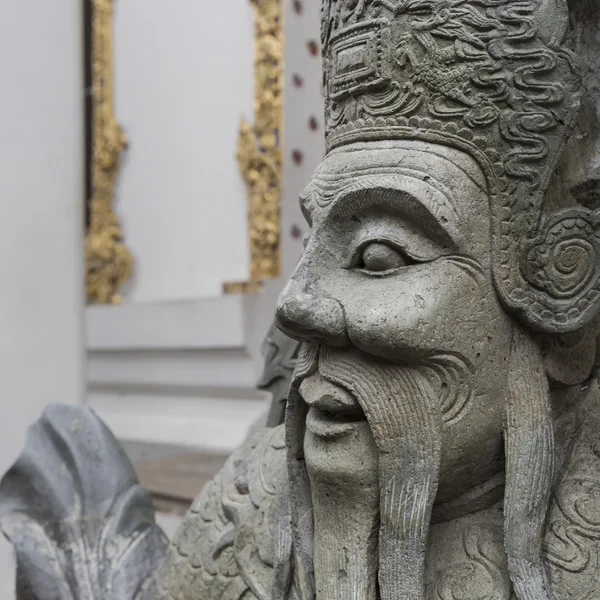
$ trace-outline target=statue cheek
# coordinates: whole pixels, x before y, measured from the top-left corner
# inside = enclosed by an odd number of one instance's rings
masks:
[[[362,293],[357,294],[344,305],[348,334],[353,344],[367,353],[389,359],[418,359],[424,356],[441,351],[468,351],[486,326],[485,292],[466,275],[434,267],[427,273],[401,275],[385,280],[369,280],[364,283]]]

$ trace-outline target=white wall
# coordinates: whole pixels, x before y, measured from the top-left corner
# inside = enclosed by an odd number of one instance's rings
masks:
[[[226,453],[239,446],[246,436],[248,428],[266,408],[265,396],[254,389],[259,371],[248,346],[247,323],[250,318],[244,296],[232,295],[225,297],[182,302],[89,307],[87,311],[88,383],[88,402],[120,439],[190,446]]]
[[[197,298],[220,295],[223,282],[247,280],[249,275],[249,256],[246,221],[246,194],[235,158],[240,117],[252,119],[253,57],[253,27],[251,7],[249,0],[119,0],[115,2],[114,41],[116,114],[130,141],[130,146],[124,155],[117,193],[117,205],[128,245],[136,258],[135,276],[125,294],[126,301],[136,303]]]
[[[82,312],[83,296],[82,236],[83,182],[83,146],[81,17],[79,0],[1,0],[0,5],[0,72],[2,76],[2,93],[0,97],[0,201],[3,225],[0,240],[0,281],[3,285],[0,304],[0,476],[13,463],[23,444],[26,427],[35,421],[48,402],[78,403],[83,395],[82,382],[83,364]],[[0,549],[0,598],[11,598],[14,577],[10,547],[3,540]]]

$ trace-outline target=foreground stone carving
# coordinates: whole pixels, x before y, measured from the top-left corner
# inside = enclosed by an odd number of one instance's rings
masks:
[[[28,432],[26,447],[16,463],[3,478],[0,487],[0,524],[4,533],[14,545],[17,556],[17,597],[21,600],[150,600],[155,597],[153,574],[163,558],[167,545],[166,537],[155,523],[150,495],[140,486],[129,462],[113,436],[90,409],[80,407],[54,405],[47,408],[41,418]]]
[[[311,230],[303,256],[276,307],[278,327],[302,343],[287,400],[285,425],[261,431],[238,451],[192,506],[157,575],[157,598],[172,600],[212,599],[375,600],[574,600],[600,597],[600,392],[595,364],[600,296],[600,200],[598,184],[598,5],[580,0],[472,0],[324,0],[322,20],[327,154],[300,200]]]
[[[271,406],[266,423],[268,427],[274,427],[284,423],[288,394],[300,347],[300,343],[284,334],[273,324],[264,341],[261,349],[264,359],[264,366],[262,374],[256,388],[270,393],[272,398]]]

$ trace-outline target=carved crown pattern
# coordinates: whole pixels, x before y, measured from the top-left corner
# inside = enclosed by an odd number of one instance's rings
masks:
[[[579,114],[581,76],[571,53],[561,46],[566,14],[555,14],[556,31],[537,15],[546,0],[324,0],[322,10],[322,39],[326,109],[326,137],[328,149],[355,142],[384,139],[416,139],[453,146],[470,154],[480,165],[488,180],[493,230],[493,258],[496,287],[503,301],[530,325],[543,331],[562,332],[577,329],[593,317],[600,301],[600,247],[596,238],[597,222],[583,207],[577,216],[588,225],[574,229],[559,225],[563,219],[573,220],[573,210],[547,215],[544,202],[549,185]],[[551,219],[558,245],[548,250],[546,222]],[[574,241],[573,230],[584,234],[585,242]],[[585,266],[571,264],[585,253]]]

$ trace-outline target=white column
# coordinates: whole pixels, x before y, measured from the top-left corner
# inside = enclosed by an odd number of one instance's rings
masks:
[[[82,0],[1,0],[0,5],[0,75],[2,83],[0,98],[0,200],[2,224],[0,238],[0,413],[0,476],[13,463],[23,444],[27,426],[36,420],[45,405],[50,402],[77,403],[83,398],[82,312],[83,308],[83,206],[84,200]],[[14,567],[10,546],[2,540],[0,547],[0,599],[13,598]]]

